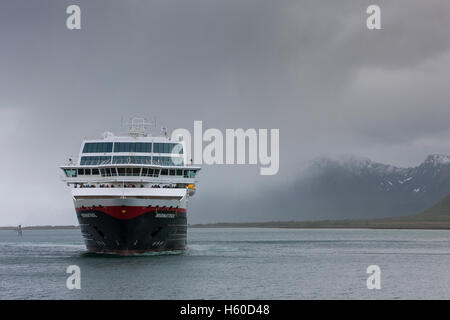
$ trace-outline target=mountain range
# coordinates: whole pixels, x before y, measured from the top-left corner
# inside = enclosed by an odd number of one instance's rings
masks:
[[[313,161],[293,183],[270,191],[270,197],[263,195],[241,200],[240,206],[241,210],[233,216],[233,221],[302,221],[352,219],[375,219],[415,215],[429,208],[445,197],[450,194],[450,155],[431,154],[417,167],[402,168],[369,160],[371,159],[348,156],[338,158],[322,157]],[[261,210],[251,209],[255,202],[261,205]]]
[[[312,164],[296,182],[292,188],[291,196],[295,196],[299,205],[299,217],[313,219],[360,219],[394,217],[412,215],[422,211],[434,204],[450,193],[450,156],[434,154],[429,156],[419,166],[407,168],[401,168],[390,165],[374,162],[368,159],[349,156],[337,159],[325,158],[316,159]]]

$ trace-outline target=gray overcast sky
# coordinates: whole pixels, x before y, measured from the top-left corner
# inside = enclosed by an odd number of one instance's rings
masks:
[[[280,128],[280,174],[270,177],[260,177],[256,166],[216,166],[203,168],[198,194],[191,201],[191,222],[226,220],[209,212],[202,212],[202,204],[208,202],[232,201],[237,197],[294,179],[307,162],[320,155],[353,154],[400,166],[418,165],[429,153],[450,153],[450,80],[450,2],[446,0],[398,0],[394,1],[320,0],[300,1],[246,0],[60,1],[3,0],[0,4],[0,107],[1,179],[0,190],[3,212],[0,216],[0,225],[23,224],[76,224],[76,219],[69,193],[58,177],[58,168],[70,155],[76,156],[83,137],[95,138],[108,129],[119,134],[121,118],[133,116],[156,116],[160,123],[172,128],[192,128],[194,120],[203,120],[205,127],[224,128]],[[82,31],[66,30],[66,6],[77,3],[82,9]],[[370,31],[366,28],[366,9],[369,4],[380,4],[382,11],[382,30]]]

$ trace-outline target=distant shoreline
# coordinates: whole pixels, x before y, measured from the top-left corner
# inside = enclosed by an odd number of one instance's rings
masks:
[[[26,226],[22,227],[22,230],[56,230],[75,229],[79,229],[79,226],[67,225],[69,226],[58,226],[44,225],[42,226]],[[4,227],[0,227],[0,230],[17,230],[17,226],[2,226]]]
[[[282,221],[260,222],[226,223],[193,224],[188,226],[190,228],[273,228],[296,229],[401,229],[444,230],[450,230],[450,221],[417,221],[406,219],[380,219],[378,220],[332,220],[310,221]],[[42,225],[44,226],[28,226],[22,227],[22,230],[59,230],[78,229],[81,227],[72,225],[58,226]],[[0,230],[17,230],[17,227],[11,226],[2,226]]]
[[[450,221],[415,221],[391,220],[387,219],[385,220],[364,221],[354,220],[344,220],[308,221],[278,221],[270,222],[224,223],[196,224],[190,225],[191,228],[275,228],[298,229],[411,229],[446,230],[450,230]]]

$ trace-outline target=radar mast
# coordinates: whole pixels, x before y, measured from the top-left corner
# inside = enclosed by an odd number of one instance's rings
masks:
[[[128,124],[129,129],[128,130],[128,135],[135,137],[145,137],[151,134],[147,132],[147,131],[149,127],[153,124],[153,122],[149,122],[146,118],[143,118],[133,117]]]

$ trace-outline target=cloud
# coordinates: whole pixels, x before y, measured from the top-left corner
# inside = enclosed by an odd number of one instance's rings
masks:
[[[84,137],[99,137],[103,131],[122,132],[121,119],[133,116],[156,116],[159,124],[174,128],[192,128],[193,120],[203,120],[206,128],[280,128],[280,171],[277,176],[260,178],[257,167],[204,167],[199,190],[192,204],[194,211],[198,203],[218,194],[228,194],[227,203],[237,199],[229,189],[239,194],[263,192],[264,188],[293,178],[309,160],[323,154],[353,153],[402,166],[418,164],[429,153],[448,153],[448,123],[450,35],[447,26],[450,16],[450,4],[446,0],[414,1],[378,1],[382,11],[382,31],[370,31],[365,28],[366,8],[372,1],[339,1],[199,0],[109,1],[78,1],[82,11],[82,31],[68,31],[65,26],[65,7],[72,3],[50,0],[37,3],[20,0],[0,3],[0,100],[2,147],[14,154],[13,160],[1,160],[9,166],[1,188],[8,200],[7,210],[13,210],[21,198],[9,185],[18,186],[17,177],[26,179],[28,172],[22,168],[32,162],[33,179],[47,194],[26,185],[27,199],[36,203],[35,210],[42,213],[36,220],[73,223],[73,211],[62,194],[67,191],[56,176],[57,167],[70,156],[75,156]],[[18,222],[7,217],[0,217],[0,225]]]

